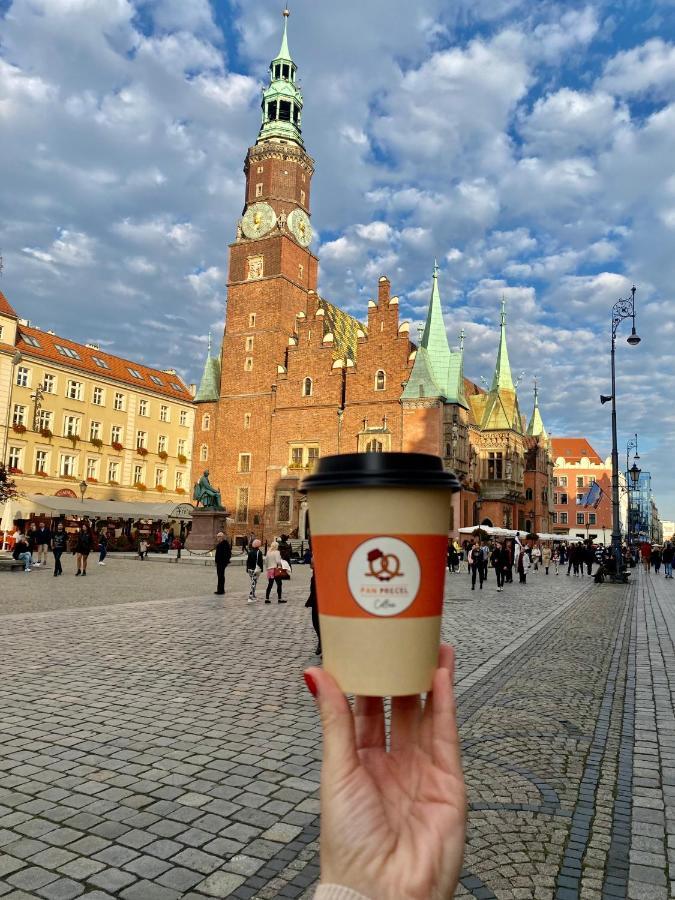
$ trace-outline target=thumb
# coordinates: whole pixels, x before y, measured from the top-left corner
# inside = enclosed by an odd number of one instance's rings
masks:
[[[350,704],[333,677],[322,668],[313,667],[306,670],[304,674],[306,683],[316,699],[321,717],[323,733],[323,776],[331,779],[340,777],[359,765],[356,747],[354,721]]]

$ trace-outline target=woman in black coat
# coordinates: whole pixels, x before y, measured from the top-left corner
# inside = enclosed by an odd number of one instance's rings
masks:
[[[82,523],[79,531],[77,535],[77,539],[74,553],[75,553],[77,561],[77,570],[76,575],[86,576],[87,563],[89,554],[92,547],[92,543],[88,528],[86,524]]]

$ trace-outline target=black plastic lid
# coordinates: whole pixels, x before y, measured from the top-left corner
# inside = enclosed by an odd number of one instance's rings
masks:
[[[313,473],[305,478],[300,487],[301,492],[330,488],[373,487],[434,487],[455,492],[460,490],[460,484],[454,473],[444,470],[440,457],[418,453],[388,452],[366,452],[330,456],[320,458]]]

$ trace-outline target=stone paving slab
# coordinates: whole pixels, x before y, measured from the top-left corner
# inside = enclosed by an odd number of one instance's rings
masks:
[[[312,661],[313,637],[305,604],[308,572],[298,568],[288,589],[288,605],[246,605],[243,573],[228,573],[228,596],[213,598],[212,572],[191,566],[186,588],[178,565],[144,567],[139,561],[114,560],[86,582],[54,579],[60,593],[51,593],[50,574],[2,577],[0,600],[0,895],[168,898],[311,896],[318,873],[317,845],[320,732],[316,711],[299,675]],[[466,867],[459,895],[481,897],[667,897],[675,797],[675,737],[670,683],[675,621],[671,584],[646,575],[634,588],[592,587],[590,579],[532,575],[525,590],[515,584],[499,595],[493,582],[472,594],[465,574],[447,577],[443,633],[457,647],[459,707],[471,808]]]

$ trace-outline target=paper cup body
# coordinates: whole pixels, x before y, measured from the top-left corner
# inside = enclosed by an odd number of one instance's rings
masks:
[[[345,693],[372,696],[397,696],[428,692],[438,660],[450,513],[453,484],[439,477],[439,484],[411,484],[404,472],[397,483],[322,488],[307,486],[308,502],[324,664]],[[380,454],[380,456],[420,456],[404,454]]]

